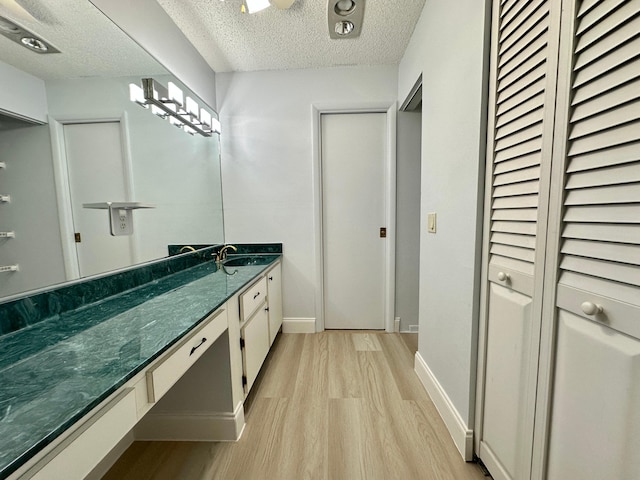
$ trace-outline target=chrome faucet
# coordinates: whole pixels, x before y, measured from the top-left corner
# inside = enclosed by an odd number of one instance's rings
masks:
[[[231,249],[235,252],[237,252],[237,247],[236,247],[232,245],[225,245],[215,254],[216,260],[215,260],[217,265],[220,266],[223,261],[227,258],[227,249]]]

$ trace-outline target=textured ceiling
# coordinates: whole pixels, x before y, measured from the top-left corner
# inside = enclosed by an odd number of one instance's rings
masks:
[[[272,8],[250,15],[240,13],[241,0],[158,0],[159,4],[163,7],[216,72],[315,68],[345,65],[378,65],[399,63],[426,0],[370,0],[366,2],[362,34],[359,38],[335,40],[329,38],[327,23],[327,0],[297,0],[289,10],[279,10]]]
[[[0,35],[0,60],[43,79],[74,78],[96,76],[133,76],[156,75],[166,72],[162,67],[87,0],[0,0],[0,15],[7,17],[50,43],[63,53],[53,54],[40,54],[32,52]]]
[[[289,10],[268,9],[252,15],[240,13],[241,0],[157,0],[216,72],[328,67],[332,66],[397,64],[402,56],[426,0],[369,0],[366,4],[362,35],[355,39],[333,40],[329,38],[327,26],[327,0],[297,0]],[[46,40],[63,53],[44,55],[31,52],[0,35],[0,60],[43,79],[75,78],[97,76],[138,76],[162,74],[166,71],[87,0],[0,0],[0,15],[7,17]]]

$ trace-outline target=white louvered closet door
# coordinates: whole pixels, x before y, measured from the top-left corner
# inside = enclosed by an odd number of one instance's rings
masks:
[[[484,270],[486,274],[483,298],[484,316],[481,325],[480,361],[484,368],[479,394],[481,403],[476,452],[496,480],[530,478],[540,320],[542,282],[538,280],[544,264],[548,194],[551,158],[560,7],[559,2],[546,0],[495,0],[493,6],[491,77],[487,174]]]
[[[562,163],[564,167],[564,207],[561,220],[560,269],[557,291],[556,346],[547,468],[547,479],[640,479],[640,0],[585,1],[571,2],[566,25],[572,32],[573,70],[563,83],[568,86],[568,124],[557,126],[566,141]]]

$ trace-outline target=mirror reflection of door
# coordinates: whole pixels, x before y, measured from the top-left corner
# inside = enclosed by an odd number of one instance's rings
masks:
[[[82,206],[86,203],[113,202],[130,200],[126,179],[127,178],[119,122],[101,122],[97,123],[64,124],[64,136],[71,203],[78,265],[81,277],[97,274],[131,265],[134,260],[131,236],[111,236],[107,210],[87,209]]]

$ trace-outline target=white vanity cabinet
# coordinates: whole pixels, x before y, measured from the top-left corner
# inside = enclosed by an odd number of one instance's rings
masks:
[[[124,388],[114,398],[108,401],[86,420],[66,439],[58,445],[41,460],[32,471],[37,471],[31,478],[29,473],[21,478],[29,478],[33,480],[61,480],[85,478],[110,450],[115,447],[137,422],[135,393],[133,388]]]
[[[249,392],[269,351],[270,346],[269,337],[269,327],[266,302],[245,323],[241,330],[241,342],[244,372],[243,384],[244,382],[245,394]]]
[[[219,308],[210,315],[196,328],[131,379],[33,459],[9,476],[7,480],[62,480],[88,478],[98,478],[96,467],[102,468],[101,463],[106,456],[124,440],[133,441],[132,429],[144,421],[152,407],[163,397],[171,391],[171,387],[186,374],[228,328],[228,316],[225,308]]]
[[[228,327],[226,309],[219,309],[204,321],[202,325],[171,350],[169,355],[164,356],[150,368],[146,372],[148,403],[154,403],[164,395],[208,349]]]
[[[256,379],[273,342],[282,324],[281,266],[281,262],[278,262],[263,275],[239,296],[240,321],[240,345],[242,352],[243,374],[242,378],[245,395],[247,395]]]
[[[283,321],[282,293],[281,272],[281,263],[279,262],[266,273],[267,285],[269,328],[270,346],[273,342],[278,332],[282,325]]]

